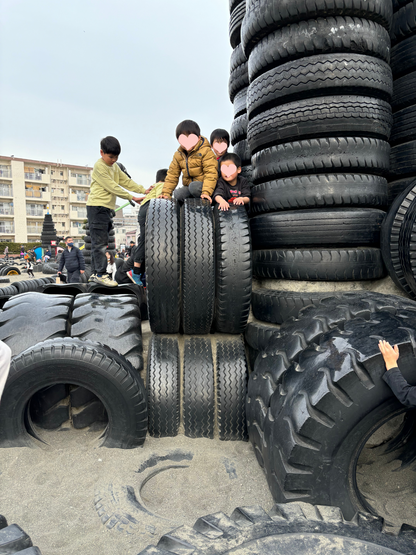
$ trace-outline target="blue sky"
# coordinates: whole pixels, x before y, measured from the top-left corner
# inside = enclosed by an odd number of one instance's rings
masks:
[[[178,145],[175,135],[176,124],[185,119],[193,119],[199,123],[203,135],[208,136],[215,127],[230,127],[234,113],[228,95],[229,63],[231,52],[228,36],[229,16],[229,0],[122,0],[113,2],[106,0],[0,0],[0,155],[92,166],[99,157],[99,140],[106,135],[117,136],[122,146],[121,160],[137,183],[150,186],[157,170],[168,166]]]

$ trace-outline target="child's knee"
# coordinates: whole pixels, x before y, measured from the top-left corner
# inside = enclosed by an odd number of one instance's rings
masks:
[[[202,191],[203,183],[199,181],[193,181],[195,182],[191,182],[189,186],[189,190],[192,196],[195,197],[200,197],[202,193]]]

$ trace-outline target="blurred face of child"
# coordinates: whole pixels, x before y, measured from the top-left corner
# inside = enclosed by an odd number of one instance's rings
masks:
[[[227,143],[224,141],[222,141],[215,139],[212,145],[212,149],[217,157],[221,156],[227,151],[228,147]]]
[[[199,141],[201,137],[194,134],[187,135],[183,134],[181,134],[178,138],[178,140],[181,146],[188,152],[189,152],[196,146]]]
[[[110,253],[106,252],[106,257],[109,262],[110,259]]]
[[[232,160],[228,160],[221,163],[221,174],[224,180],[231,185],[235,185],[237,181],[238,176],[241,172],[241,167],[237,167]]]
[[[104,153],[103,150],[100,150],[100,153],[102,158],[106,165],[111,167],[118,159],[118,155]]]

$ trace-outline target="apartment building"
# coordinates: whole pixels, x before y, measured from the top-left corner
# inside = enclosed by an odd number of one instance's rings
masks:
[[[58,236],[72,235],[77,241],[86,233],[83,227],[86,216],[86,203],[90,188],[92,167],[78,166],[3,156],[0,155],[0,242],[10,241],[15,242],[32,242],[40,240],[44,216],[49,211],[53,218]]]

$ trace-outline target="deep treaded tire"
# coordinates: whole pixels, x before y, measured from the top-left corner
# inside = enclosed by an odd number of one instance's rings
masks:
[[[380,279],[386,274],[380,249],[376,248],[356,248],[334,249],[322,248],[320,249],[291,249],[259,250],[253,251],[253,274],[259,278],[286,279],[314,281],[355,281]]]
[[[140,309],[137,297],[130,295],[110,296],[86,293],[77,296],[74,301],[71,319],[71,337],[83,340],[89,340],[107,345],[118,352],[126,358],[136,370],[141,371],[143,367],[142,342]]]
[[[234,145],[238,142],[247,139],[247,127],[248,121],[247,116],[248,115],[244,114],[233,120],[230,131],[231,144]]]
[[[408,142],[391,147],[390,164],[390,175],[399,178],[407,176],[416,175],[416,139]]]
[[[235,207],[225,211],[214,209],[216,256],[216,288],[214,325],[216,330],[223,333],[242,333],[246,325],[250,309],[250,301],[252,282],[251,248],[250,229],[247,213],[244,207]]]
[[[153,334],[149,344],[146,381],[149,421],[149,434],[155,437],[173,437],[178,435],[180,411],[179,399],[180,391],[179,375],[180,370],[178,341],[176,337],[164,337]]]
[[[397,144],[416,139],[416,105],[412,105],[397,111],[394,115],[394,122],[390,138],[390,143],[392,146]]]
[[[248,354],[251,371],[255,370],[254,369],[256,359],[259,354],[266,349],[269,340],[271,336],[279,331],[279,326],[269,324],[257,321],[252,321],[247,324],[244,336],[246,345],[248,349]]]
[[[102,446],[118,448],[134,448],[144,443],[147,427],[146,397],[143,383],[139,375],[121,355],[98,343],[92,343],[70,338],[55,338],[55,339],[36,344],[12,359],[9,376],[0,407],[0,446],[7,447],[30,446],[33,439],[29,434],[25,425],[27,408],[31,398],[37,391],[58,383],[69,383],[87,388],[98,397],[103,404],[108,415],[108,425],[102,437]]]
[[[393,46],[416,33],[416,1],[412,0],[404,5],[394,14],[392,26],[390,33],[392,45]]]
[[[216,341],[217,359],[217,397],[219,432],[219,436],[220,440],[247,440],[246,420],[245,411],[245,400],[248,376],[248,370],[243,339],[240,337],[232,340],[226,339]]]
[[[150,545],[138,555],[168,555],[172,553],[180,553],[185,544],[188,552],[203,555],[218,555],[251,553],[251,555],[302,554],[327,555],[330,549],[333,554],[369,553],[376,555],[402,554],[408,555],[414,552],[416,544],[416,533],[412,527],[404,525],[397,536],[385,533],[383,520],[368,513],[359,513],[355,519],[350,522],[345,520],[341,510],[337,507],[319,505],[315,506],[299,502],[277,504],[269,514],[259,506],[237,507],[230,517],[221,512],[199,518],[193,527],[182,526],[162,536],[156,547]]]
[[[229,85],[229,96],[232,103],[236,97],[243,89],[247,88],[249,83],[248,72],[248,62],[240,44],[233,52],[231,56]]]
[[[261,38],[269,34],[276,29],[304,20],[309,20],[322,17],[327,18],[338,16],[349,17],[357,17],[374,21],[381,24],[388,30],[392,19],[392,3],[384,0],[373,0],[369,2],[362,0],[353,0],[349,3],[342,0],[329,0],[317,1],[312,4],[306,0],[284,0],[277,3],[273,0],[260,1],[256,0],[247,0],[246,13],[241,31],[241,37],[245,53],[248,57],[254,46]]]
[[[290,102],[265,111],[251,119],[247,127],[247,138],[252,154],[266,147],[294,140],[330,136],[371,137],[388,140],[393,123],[393,118],[390,104],[383,100],[361,96],[346,96],[336,95]]]
[[[307,98],[338,93],[347,94],[366,95],[383,99],[388,101],[392,95],[393,89],[392,71],[386,62],[364,55],[347,53],[317,55],[286,63],[269,71],[252,81],[247,92],[247,111],[250,119],[257,114],[266,109],[297,99]]]
[[[183,400],[183,415],[185,435],[192,438],[198,438],[202,437],[212,439],[214,436],[214,419],[215,415],[214,396],[214,368],[210,340],[205,338],[191,338],[185,340],[184,355]]]
[[[6,519],[0,515],[0,552],[4,554],[17,555],[41,555],[40,551],[37,547],[33,547],[33,544],[30,538],[21,527],[15,524],[7,525]]]
[[[381,244],[381,250],[385,264],[390,275],[394,282],[413,299],[416,299],[416,281],[415,277],[416,267],[415,259],[416,245],[415,237],[416,229],[416,178],[410,182],[408,186],[394,201],[382,227]]]
[[[308,58],[319,54],[344,53],[348,56],[352,53],[374,58],[379,58],[388,64],[390,57],[390,38],[387,30],[378,24],[368,20],[346,17],[328,17],[330,18],[309,19],[296,24],[289,25],[270,34],[257,44],[249,58],[248,69],[250,83],[267,71],[293,60],[304,59],[304,63],[308,63]]]
[[[209,333],[214,315],[215,289],[215,264],[213,218],[211,207],[208,201],[203,199],[186,199],[181,210],[181,236],[182,258],[182,294],[183,306],[182,310],[183,328],[185,334],[204,334]]]
[[[350,207],[354,206],[369,207],[384,207],[388,205],[387,190],[387,181],[384,177],[361,174],[320,174],[316,175],[294,176],[252,186],[251,214],[255,215],[267,212],[305,208]]]
[[[154,333],[175,333],[179,331],[180,321],[180,258],[179,235],[179,211],[175,200],[167,201],[163,199],[155,199],[150,201],[146,223],[146,265],[147,287],[148,315],[151,328]]]
[[[391,53],[391,68],[395,79],[404,75],[409,72],[413,72],[416,64],[416,35],[413,35],[392,48]]]
[[[416,104],[416,70],[414,72],[399,78],[394,81],[393,94],[392,100],[391,104],[394,112],[401,109],[405,108],[411,105]]]
[[[245,113],[246,113],[247,109],[246,104],[246,99],[247,95],[248,87],[247,87],[243,89],[238,93],[236,95],[233,102],[234,113],[234,117],[236,118],[241,115]]]
[[[233,148],[233,152],[239,156],[242,162],[242,166],[251,164],[251,153],[248,141],[246,140],[242,140],[235,144]]]
[[[230,38],[230,43],[232,48],[236,48],[240,44],[241,40],[241,27],[246,10],[246,2],[240,2],[233,10],[230,16],[229,32]]]
[[[404,178],[399,180],[388,182],[388,201],[387,206],[391,205],[396,197],[400,194],[407,189],[407,188],[412,182],[416,177],[415,175],[410,177]]]
[[[377,245],[380,240],[381,225],[386,213],[378,209],[362,208],[343,208],[333,209],[325,208],[318,210],[298,210],[286,211],[263,214],[253,217],[250,221],[254,249],[271,249],[290,246],[317,246],[321,245],[330,246],[354,246]]]
[[[336,329],[321,337],[318,350],[315,345],[304,350],[296,365],[292,365],[284,374],[280,384],[270,399],[270,412],[265,422],[264,436],[268,451],[267,456],[269,463],[265,465],[269,486],[276,502],[300,498],[316,504],[323,503],[340,506],[347,518],[351,518],[365,504],[371,511],[371,499],[366,499],[359,494],[356,482],[357,462],[361,451],[371,433],[391,418],[403,412],[404,408],[383,380],[382,358],[379,351],[377,338],[387,336],[393,345],[400,344],[401,358],[400,370],[411,385],[415,385],[414,367],[415,359],[413,351],[416,311],[405,310],[395,315],[388,312],[377,312],[371,321],[353,320],[346,323],[342,332]]]
[[[5,304],[0,314],[0,340],[4,341],[12,350],[12,356],[15,356],[39,342],[55,338],[62,338],[68,335],[70,310],[72,303],[73,297],[65,295],[50,296],[34,292],[28,292],[10,298]]]

